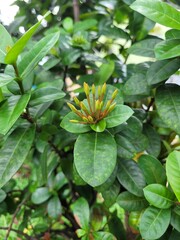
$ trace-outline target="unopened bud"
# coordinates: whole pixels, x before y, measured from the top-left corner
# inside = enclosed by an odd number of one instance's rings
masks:
[[[100,109],[102,109],[104,103],[103,102],[102,100],[100,103]]]
[[[89,114],[88,118],[89,122],[94,122],[94,120]]]
[[[67,103],[67,104],[72,111],[76,113],[79,111],[74,107],[75,106],[70,103]]]
[[[116,97],[118,93],[118,89],[117,89],[113,92],[112,97],[113,101]]]
[[[79,121],[77,120],[68,120],[72,123],[79,123]]]
[[[83,121],[88,122],[88,118],[84,116],[82,117]]]
[[[84,91],[87,97],[88,95],[89,97],[89,86],[85,81],[84,84]]]
[[[88,112],[88,110],[83,102],[80,102],[80,106],[83,111]]]
[[[73,99],[75,103],[79,106],[80,101],[79,100],[77,97],[74,97]]]
[[[109,113],[113,111],[116,105],[116,103],[114,103],[109,107],[108,112]]]
[[[111,100],[107,100],[109,101],[107,103],[105,109],[108,110],[111,104]]]
[[[96,100],[95,107],[96,110],[100,110],[100,101],[98,100]]]
[[[106,91],[106,83],[104,83],[102,87],[101,94],[104,95],[105,95]]]

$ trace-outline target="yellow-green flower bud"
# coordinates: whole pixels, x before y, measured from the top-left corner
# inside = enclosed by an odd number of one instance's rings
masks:
[[[102,87],[101,94],[104,96],[106,92],[106,83],[104,83]]]
[[[112,97],[113,101],[116,97],[118,93],[118,89],[117,89],[113,92]]]
[[[109,113],[113,111],[116,105],[116,103],[114,103],[109,107],[108,112]]]
[[[96,111],[99,110],[100,110],[100,101],[98,100],[96,100],[95,107]]]
[[[89,122],[93,123],[94,121],[94,120],[89,114],[88,118]]]
[[[68,120],[72,123],[79,123],[79,121],[77,120]]]
[[[84,116],[82,117],[83,121],[88,122],[88,118]]]
[[[84,85],[84,91],[87,97],[88,95],[89,97],[89,86],[85,81],[83,87]]]
[[[108,110],[111,104],[111,100],[107,100],[109,101],[107,103],[105,109]]]
[[[67,104],[72,111],[76,113],[79,111],[74,107],[75,106],[70,103],[67,103]]]
[[[78,104],[78,107],[80,102],[79,99],[76,97],[74,97],[73,99],[77,106]]]

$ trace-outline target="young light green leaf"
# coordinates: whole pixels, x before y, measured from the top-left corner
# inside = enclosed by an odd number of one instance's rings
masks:
[[[171,210],[169,209],[159,209],[151,206],[147,208],[143,214],[140,220],[140,232],[142,236],[143,240],[144,239],[152,240],[157,239],[163,235],[168,227],[170,220],[171,214]]]
[[[119,163],[119,169],[117,175],[117,177],[119,181],[123,186],[125,188],[131,193],[137,196],[143,196],[143,189],[146,185],[146,183],[143,175],[141,170],[135,161],[131,160],[129,160],[119,159],[118,165]]]
[[[106,127],[106,123],[105,119],[102,119],[102,120],[96,123],[97,124],[92,124],[90,125],[91,129],[95,131],[96,132],[103,132],[104,131]]]
[[[4,60],[7,53],[13,45],[14,44],[12,39],[10,35],[4,27],[4,26],[0,24],[0,40],[1,38],[0,45],[0,63],[5,63],[5,61]]]
[[[30,149],[31,149],[34,138],[35,133],[35,129],[33,126],[32,128],[22,129],[17,129],[9,136],[8,137],[3,146],[0,150],[0,188],[8,181],[12,178],[12,176],[16,173],[23,163],[26,158],[28,154]]]
[[[48,200],[50,197],[52,195],[47,187],[40,187],[42,188],[37,188],[33,193],[31,197],[31,201],[35,204],[40,204]]]
[[[180,90],[180,86],[179,86],[175,84],[167,84],[159,87],[156,92],[155,101],[157,109],[159,115],[169,128],[174,130],[178,133],[180,134]]]
[[[176,151],[172,151],[174,152],[170,153],[167,159],[166,164],[166,169],[168,182],[169,182],[179,202],[180,200],[180,187],[179,189],[180,183],[180,152]]]
[[[117,105],[113,111],[109,114],[107,116],[105,119],[106,123],[106,127],[109,128],[111,128],[119,125],[125,122],[132,116],[133,112],[133,111],[130,107],[123,105]]]
[[[4,102],[0,107],[0,133],[2,134],[6,134],[14,124],[23,112],[27,105],[30,98],[30,94],[24,94],[26,95],[20,96],[16,95],[9,97],[9,99]]]
[[[11,76],[6,74],[0,74],[0,87],[2,87],[13,81],[15,79]]]
[[[41,39],[38,43],[34,45],[32,49],[23,57],[21,61],[18,65],[18,67],[21,78],[25,78],[36,66],[39,62],[51,49],[56,43],[58,41],[60,33],[59,32],[55,32],[57,33],[50,34]]]
[[[180,56],[180,39],[172,39],[164,41],[163,41],[159,43],[156,45],[154,51],[155,49],[155,55],[158,60],[160,60],[172,58]]]
[[[36,30],[37,30],[41,23],[43,19],[47,17],[50,13],[50,11],[49,10],[39,22],[38,22],[27,31],[13,46],[8,52],[5,58],[5,63],[8,64],[15,64],[19,55],[22,51],[31,37],[33,36]]]
[[[108,133],[88,133],[80,135],[77,140],[75,144],[74,151],[74,162],[77,170],[81,177],[85,181],[90,185],[94,187],[103,184],[110,176],[115,168],[117,152],[116,143],[113,137]]]
[[[61,203],[58,196],[54,196],[48,201],[47,210],[49,217],[54,218],[52,219],[57,219],[60,215],[62,212],[62,208]]]
[[[152,205],[158,208],[165,209],[170,208],[174,203],[174,201],[175,197],[173,193],[164,186],[160,184],[150,184],[143,189],[145,197],[151,205]]]
[[[171,28],[180,29],[180,15],[179,11],[174,8],[170,5],[159,0],[136,0],[130,7],[134,10],[140,13],[150,19],[156,22]]]

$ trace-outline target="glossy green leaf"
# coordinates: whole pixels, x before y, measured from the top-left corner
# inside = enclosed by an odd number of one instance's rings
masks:
[[[73,30],[73,19],[69,17],[67,17],[63,20],[62,24],[64,28],[66,31],[71,33]]]
[[[25,160],[32,146],[32,145],[34,138],[35,133],[35,129],[32,127],[33,128],[22,129],[18,129],[18,128],[9,136],[8,137],[3,146],[0,150],[0,188],[7,182],[8,182],[21,166]]]
[[[121,193],[120,194],[117,199],[117,202],[120,206],[121,207],[127,211],[131,212],[132,211],[140,211],[147,207],[148,205],[148,203],[145,198],[136,196],[129,192],[126,191]]]
[[[171,216],[171,224],[175,230],[176,229],[179,233],[180,231],[180,214],[177,214],[176,211],[173,210]]]
[[[163,81],[167,79],[179,69],[180,62],[178,58],[173,59],[158,61],[154,62],[150,67],[147,72],[146,76],[148,84],[151,85],[156,84]]]
[[[5,191],[1,189],[0,190],[0,203],[3,202],[6,197],[7,196]]]
[[[162,86],[161,86],[157,89],[155,99],[155,101],[158,113],[161,118],[166,124],[167,126],[175,131],[180,134],[180,90],[180,86],[179,86],[175,84],[167,84]]]
[[[102,119],[102,120],[96,123],[97,124],[92,124],[90,125],[91,129],[97,132],[103,132],[104,131],[106,127],[106,123],[105,119]]]
[[[115,66],[114,61],[108,61],[108,63],[105,63],[100,66],[102,67],[100,67],[98,72],[94,75],[95,79],[95,80],[94,84],[97,85],[102,85],[104,83],[110,78],[114,71]]]
[[[170,220],[171,214],[171,210],[169,209],[159,209],[151,206],[147,208],[143,214],[140,221],[140,232],[142,236],[142,238],[146,239],[151,240],[157,239],[163,235],[168,227]]]
[[[160,184],[150,184],[143,189],[145,198],[147,199],[150,204],[158,208],[166,209],[171,207],[174,203],[174,199],[175,197],[173,193],[164,186]]]
[[[14,44],[12,39],[10,35],[7,31],[4,26],[0,24],[0,39],[1,37],[0,46],[0,63],[5,63],[5,61],[4,60],[7,53],[10,47],[14,46],[12,45]]]
[[[127,51],[129,54],[139,55],[138,56],[150,57],[154,58],[155,56],[154,52],[154,48],[156,45],[157,44],[161,42],[161,39],[156,38],[152,38],[150,39],[146,39],[138,42],[132,45]]]
[[[9,99],[4,102],[0,107],[0,133],[2,134],[6,134],[14,124],[23,112],[27,105],[30,98],[30,95],[28,94],[24,94],[26,95],[20,96],[16,95],[9,97]]]
[[[154,1],[148,0],[136,0],[130,7],[134,10],[142,14],[148,18],[156,22],[171,28],[180,29],[180,14],[178,10],[174,8],[170,5],[159,0],[152,0]]]
[[[117,152],[116,143],[113,137],[108,133],[88,133],[80,135],[77,140],[75,144],[74,151],[74,162],[77,170],[81,177],[85,181],[90,185],[94,187],[102,184],[109,178],[113,171],[115,167],[116,163],[116,158]]]
[[[55,32],[57,33],[50,34],[41,39],[38,43],[34,45],[32,49],[27,53],[24,55],[21,61],[18,65],[19,71],[21,78],[25,78],[36,66],[44,56],[48,53],[58,40],[59,38],[59,32]]]
[[[152,156],[148,155],[142,155],[138,160],[138,164],[144,175],[147,183],[150,184],[154,183],[158,183],[164,185],[166,182],[166,176],[165,169],[162,165],[159,160]]]
[[[0,74],[0,87],[4,86],[13,81],[15,79],[11,76],[6,74]]]
[[[180,30],[173,29],[169,29],[171,30],[168,30],[165,34],[166,39],[180,39]]]
[[[61,122],[60,126],[63,128],[67,131],[73,133],[83,133],[87,132],[91,130],[90,126],[88,124],[74,123],[70,122],[70,120],[75,120],[82,121],[82,119],[75,114],[76,113],[71,112],[69,113],[65,116]]]
[[[180,39],[172,39],[164,41],[163,41],[159,43],[155,46],[155,50],[154,48],[156,58],[159,60],[167,59],[176,57],[180,56]]]
[[[123,186],[126,189],[131,193],[137,196],[143,196],[143,189],[146,185],[146,183],[143,175],[141,170],[138,166],[136,162],[132,160],[129,160],[119,159],[119,169],[117,175],[117,177],[119,181]]]
[[[126,233],[124,227],[124,226],[121,219],[115,214],[117,213],[114,213],[112,217],[109,219],[108,220],[108,226],[110,231],[117,239],[118,240],[126,240]]]
[[[52,219],[57,219],[60,215],[62,212],[62,208],[60,200],[59,200],[58,196],[54,196],[48,201],[47,210],[49,217],[54,218]]]
[[[100,231],[101,232],[93,232],[92,235],[94,238],[94,239],[99,240],[116,240],[116,239],[112,234],[108,232],[104,232]]]
[[[54,189],[58,191],[60,189],[66,184],[68,183],[68,182],[64,174],[62,173],[64,172],[60,172],[55,176],[54,183]]]
[[[37,188],[33,193],[31,197],[31,201],[35,204],[40,204],[48,200],[50,197],[52,195],[47,187],[40,187],[42,188]]]
[[[106,104],[108,100],[111,100],[113,92],[116,90],[118,90],[118,93],[115,99],[115,103],[116,101],[117,105],[119,104],[123,104],[124,100],[123,99],[123,94],[121,90],[117,88],[112,85],[107,84],[106,87],[107,85],[106,95],[105,93],[104,100],[104,104]]]
[[[137,139],[137,136],[142,133],[143,126],[141,121],[137,118],[135,116],[131,116],[127,121],[126,124],[121,132],[123,136],[125,136],[130,140]]]
[[[13,46],[9,51],[5,58],[5,63],[8,64],[15,64],[19,55],[23,50],[29,40],[34,34],[36,30],[37,30],[41,23],[43,19],[47,17],[50,13],[51,12],[47,12],[41,20],[34,25],[19,39]]]
[[[107,116],[105,119],[107,127],[107,128],[111,128],[119,125],[125,122],[132,116],[133,112],[133,111],[130,107],[123,105],[116,105],[115,109],[109,114]]]
[[[89,228],[90,212],[88,203],[86,199],[81,197],[77,199],[70,207],[74,215],[74,217],[76,221],[81,228],[85,230],[88,230]]]
[[[180,183],[180,152],[176,151],[172,151],[174,152],[170,153],[167,159],[166,164],[166,170],[168,182],[169,182],[179,202],[180,200],[180,187],[179,189]]]

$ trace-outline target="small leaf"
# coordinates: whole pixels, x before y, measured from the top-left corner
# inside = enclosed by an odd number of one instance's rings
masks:
[[[97,21],[96,19],[90,18],[92,19],[87,19],[83,21],[76,22],[74,25],[74,32],[83,31],[84,31],[96,26],[98,22]]]
[[[7,182],[8,182],[21,166],[25,160],[32,146],[32,145],[34,138],[35,133],[35,129],[32,127],[33,128],[22,129],[18,129],[18,128],[9,136],[8,137],[3,146],[0,150],[0,188]]]
[[[114,71],[115,66],[114,61],[108,61],[108,63],[106,63],[102,64],[98,72],[94,75],[95,79],[95,85],[101,85],[107,81],[111,76]]]
[[[132,160],[129,160],[119,159],[119,170],[117,174],[117,177],[119,181],[123,186],[126,189],[131,193],[137,196],[143,196],[143,189],[146,185],[146,183],[143,175],[140,168],[138,166],[136,162]]]
[[[0,74],[0,87],[2,87],[13,81],[15,79],[11,76],[6,74]]]
[[[54,218],[52,219],[57,219],[60,215],[62,211],[62,208],[61,203],[58,197],[59,196],[54,196],[48,201],[47,210],[49,217]]]
[[[151,206],[147,208],[143,214],[140,221],[140,232],[142,236],[142,238],[150,240],[158,239],[159,238],[164,234],[168,227],[170,220],[171,214],[171,210],[169,209],[159,209]]]
[[[169,29],[171,30],[168,30],[165,34],[166,39],[180,39],[180,30],[173,29]]]
[[[180,152],[176,151],[172,151],[174,152],[170,153],[167,159],[166,164],[166,169],[168,182],[169,182],[179,202],[180,200],[180,187],[179,189],[180,183]]]
[[[159,184],[150,184],[143,189],[145,197],[151,205],[152,205],[158,208],[165,209],[170,208],[174,203],[174,199],[175,197],[173,193],[164,186]]]
[[[159,87],[156,92],[155,101],[157,109],[158,112],[160,117],[162,118],[163,122],[165,122],[169,128],[174,130],[175,131],[180,134],[180,90],[180,86],[179,86],[175,84],[167,84]]]
[[[1,189],[0,190],[0,203],[3,202],[6,197],[7,196],[5,191]]]
[[[159,0],[136,0],[130,7],[134,10],[142,14],[148,18],[156,22],[171,28],[180,29],[180,15],[179,11],[174,8],[170,5]]]
[[[132,211],[140,211],[147,207],[148,205],[148,203],[145,198],[136,196],[129,192],[126,191],[121,193],[120,194],[117,199],[117,202],[121,207],[127,211],[131,212]]]
[[[120,191],[120,185],[118,181],[116,180],[110,187],[110,188],[102,192],[102,198],[103,196],[105,206],[109,208],[110,207],[115,203],[118,195]]]
[[[86,199],[81,197],[73,203],[70,207],[74,215],[76,221],[82,229],[86,230],[90,229],[89,228],[90,212],[88,203]]]
[[[102,132],[104,133],[88,133],[80,135],[76,141],[74,149],[74,162],[77,170],[82,179],[90,185],[94,187],[102,184],[109,178],[113,171],[116,165],[116,159],[117,153],[116,144],[114,138],[108,133]]]
[[[42,188],[37,188],[35,192],[33,192],[31,199],[31,201],[35,204],[40,204],[46,201],[50,198],[51,194],[48,189],[47,187],[40,187]]]
[[[129,107],[124,105],[116,105],[115,109],[109,114],[107,116],[105,119],[107,127],[107,128],[111,128],[119,125],[123,123],[129,119],[132,115],[133,114],[133,110]]]
[[[90,125],[91,129],[97,132],[103,132],[104,131],[106,127],[106,123],[105,119],[102,119],[102,120],[96,123],[97,124],[92,124]]]
[[[164,41],[163,41],[159,43],[156,45],[154,51],[155,49],[155,55],[158,60],[160,60],[172,58],[180,56],[180,39],[172,39]]]

